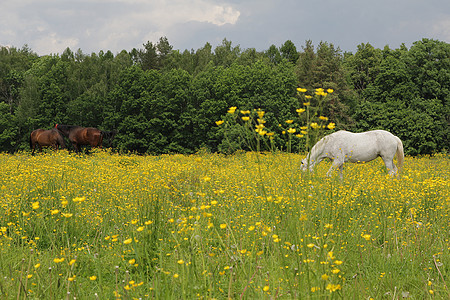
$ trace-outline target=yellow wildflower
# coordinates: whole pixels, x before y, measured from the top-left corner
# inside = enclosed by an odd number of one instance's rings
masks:
[[[366,240],[369,241],[371,237],[371,235],[369,234],[362,234],[364,235],[360,235]]]
[[[80,202],[80,203],[85,201],[86,199],[86,197],[84,196],[82,197],[75,197],[73,200],[73,202]]]
[[[228,113],[233,114],[234,114],[235,110],[236,112],[237,107],[230,107],[228,111]]]
[[[332,260],[333,259],[335,259],[335,257],[333,253],[333,251],[329,251],[328,254],[328,258]]]
[[[225,122],[222,120],[217,121],[215,122],[217,126],[219,126],[223,124]]]
[[[333,292],[337,290],[341,289],[341,285],[337,284],[338,285],[332,284],[331,283],[327,285],[326,289],[330,291],[331,292]]]
[[[265,112],[259,109],[257,112],[259,118],[262,119],[265,113]]]

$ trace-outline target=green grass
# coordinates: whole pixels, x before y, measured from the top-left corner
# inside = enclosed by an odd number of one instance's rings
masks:
[[[363,165],[345,164],[343,181],[335,174],[330,179],[324,176],[330,164],[322,163],[313,174],[299,172],[301,155],[240,153],[230,156],[212,154],[147,156],[123,155],[100,152],[87,156],[70,155],[65,151],[32,157],[27,154],[0,155],[0,294],[2,298],[71,298],[83,299],[184,298],[303,299],[308,298],[401,299],[449,298],[450,255],[449,228],[449,156],[406,158],[402,176],[397,179],[388,176],[380,159]]]

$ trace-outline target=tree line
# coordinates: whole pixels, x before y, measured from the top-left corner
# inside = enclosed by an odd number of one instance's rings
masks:
[[[449,146],[450,96],[450,44],[432,39],[417,40],[409,49],[403,45],[397,49],[378,49],[367,43],[360,44],[355,53],[344,52],[330,43],[322,42],[315,46],[308,40],[299,50],[290,40],[279,46],[272,45],[265,52],[242,48],[225,39],[215,49],[209,43],[197,50],[176,51],[163,36],[157,43],[148,42],[141,48],[114,54],[110,51],[86,54],[81,49],[75,52],[68,48],[60,55],[39,56],[26,46],[19,48],[0,47],[0,151],[12,152],[29,149],[28,140],[30,131],[38,128],[51,129],[55,123],[95,127],[100,129],[118,131],[112,146],[119,151],[156,154],[167,153],[193,153],[200,150],[221,151],[224,145],[224,132],[214,122],[224,118],[229,107],[234,106],[244,110],[261,109],[266,112],[267,128],[281,134],[274,141],[278,149],[286,149],[286,141],[281,133],[281,124],[297,115],[296,110],[303,105],[297,94],[297,87],[313,90],[319,87],[333,90],[321,107],[323,115],[336,124],[335,130],[343,129],[359,132],[374,129],[388,130],[402,139],[406,153],[410,155],[429,154],[448,151]]]

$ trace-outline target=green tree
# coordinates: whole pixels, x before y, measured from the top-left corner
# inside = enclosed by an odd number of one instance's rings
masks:
[[[296,64],[299,57],[296,47],[292,41],[288,40],[280,47],[280,50],[281,58],[286,59],[290,62],[294,64]]]
[[[22,86],[24,74],[31,66],[33,62],[37,57],[26,45],[21,49],[13,48],[15,47],[8,48],[0,46],[0,102],[6,102],[9,106],[9,113],[13,114],[19,104],[19,95],[21,86]]]
[[[406,153],[411,155],[424,154],[431,154],[445,149],[448,130],[448,123],[445,118],[445,107],[442,101],[436,98],[424,98],[427,96],[432,97],[437,95],[425,93],[423,83],[418,83],[416,78],[420,76],[421,72],[416,70],[418,62],[425,63],[421,58],[427,57],[425,49],[421,43],[414,45],[414,51],[409,50],[404,46],[394,50],[385,47],[381,53],[381,59],[375,79],[367,84],[366,88],[361,93],[362,99],[356,110],[355,118],[358,122],[357,126],[360,130],[383,129],[390,131],[400,137],[404,143]],[[433,72],[425,72],[428,79],[432,82],[436,82],[432,77]],[[439,70],[443,66],[437,66],[435,74],[442,74]],[[430,58],[430,61],[436,61],[436,58]],[[426,82],[425,78],[421,79]]]
[[[157,45],[156,44],[156,48],[158,52],[158,65],[159,69],[163,69],[165,66],[169,56],[171,55],[173,47],[169,42],[167,38],[168,37],[161,37]]]
[[[348,54],[345,57],[344,61],[347,73],[350,81],[356,91],[357,91],[360,96],[368,86],[369,84],[373,84],[375,79],[378,75],[382,57],[381,56],[381,50],[375,48],[368,43],[366,44],[363,43],[357,46],[357,51],[354,55]]]
[[[236,61],[236,59],[240,56],[241,52],[239,45],[235,47],[232,47],[232,42],[227,40],[228,39],[224,39],[221,45],[217,46],[214,50],[214,54],[215,54],[213,59],[216,66],[227,66],[225,67],[231,66],[232,63]]]
[[[242,110],[262,109],[266,111],[266,119],[272,131],[278,130],[278,124],[288,119],[292,119],[299,104],[295,96],[296,79],[293,65],[285,60],[277,66],[266,60],[259,60],[253,65],[240,65],[236,63],[227,68],[221,66],[209,69],[201,73],[194,79],[192,84],[193,102],[196,112],[194,139],[199,141],[201,146],[206,147],[216,152],[225,137],[223,133],[214,123],[224,118],[229,107],[235,106]]]
[[[4,102],[0,102],[0,151],[6,151],[11,152],[16,151],[19,143],[18,138],[18,133],[19,133],[16,121],[15,116],[10,113],[9,110],[10,108],[8,104]]]
[[[296,66],[296,70],[298,85],[311,91],[317,88],[331,89],[335,90],[332,94],[325,98],[323,103],[315,103],[319,98],[313,98],[311,106],[317,108],[341,129],[351,129],[355,126],[352,117],[352,112],[350,108],[354,106],[356,100],[353,92],[347,82],[346,75],[346,71],[344,67],[344,56],[339,48],[335,48],[333,44],[321,42],[318,46],[316,51],[311,41],[306,41],[306,44],[301,53]]]
[[[265,54],[274,65],[275,63],[275,65],[280,63],[282,58],[279,50],[276,46],[272,44],[269,48],[265,53]]]

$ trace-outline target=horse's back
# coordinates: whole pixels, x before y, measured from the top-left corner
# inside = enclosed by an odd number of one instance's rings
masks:
[[[37,139],[37,138],[41,133],[45,131],[44,129],[35,129],[37,130],[33,130],[30,135],[31,138],[33,139]]]
[[[88,127],[83,129],[84,143],[88,144],[95,147],[101,145],[103,136],[101,130],[92,127]]]
[[[33,131],[32,131],[30,135],[30,141],[32,146],[37,143],[38,144],[42,146],[60,145],[64,148],[64,141],[62,137],[59,132],[55,129],[46,130],[42,129],[37,129]]]
[[[343,155],[351,161],[369,161],[374,159],[379,156],[390,155],[396,151],[398,138],[389,132],[382,130],[374,130],[360,133],[354,133],[346,131],[339,131],[330,135],[327,150],[334,154],[335,156],[340,154]]]

